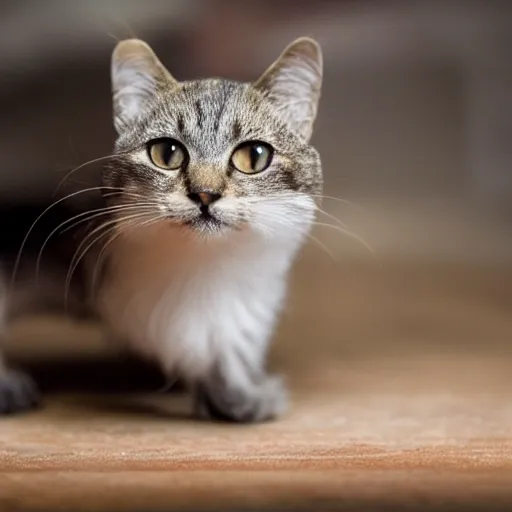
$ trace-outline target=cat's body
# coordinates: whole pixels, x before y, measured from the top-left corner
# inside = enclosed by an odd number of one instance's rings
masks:
[[[322,180],[319,156],[308,143],[318,101],[322,67],[320,50],[314,41],[302,39],[291,45],[256,84],[241,84],[224,80],[205,80],[178,84],[142,41],[120,42],[113,58],[114,121],[119,134],[114,154],[103,169],[101,207],[81,216],[85,222],[50,241],[41,261],[40,273],[52,286],[43,288],[50,294],[39,302],[43,306],[56,293],[61,300],[66,294],[71,310],[86,310],[102,319],[113,335],[190,384],[196,394],[197,413],[237,421],[260,421],[276,416],[285,408],[284,392],[279,379],[265,374],[265,356],[277,317],[284,303],[288,272],[312,225]],[[0,375],[0,409],[17,410],[33,402],[27,379],[6,369]],[[34,284],[36,260],[26,249],[17,281]],[[16,381],[26,399],[15,403],[12,382]],[[71,283],[66,283],[70,270],[76,266]],[[57,277],[51,267],[65,269]],[[37,255],[41,241],[33,244]],[[43,241],[53,228],[48,228],[42,237]],[[4,270],[4,289],[9,273]],[[51,257],[53,249],[60,259]]]

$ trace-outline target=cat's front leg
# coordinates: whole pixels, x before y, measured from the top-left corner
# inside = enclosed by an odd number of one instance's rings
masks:
[[[287,394],[281,377],[267,374],[263,368],[253,368],[242,355],[233,351],[226,354],[222,354],[196,386],[195,403],[195,413],[202,418],[244,423],[261,422],[273,419],[285,412],[287,403]]]

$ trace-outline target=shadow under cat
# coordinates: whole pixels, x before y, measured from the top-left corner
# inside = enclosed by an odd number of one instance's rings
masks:
[[[116,394],[137,393],[149,393],[154,392],[163,393],[183,391],[183,385],[179,382],[174,382],[165,377],[158,366],[131,356],[120,356],[115,358],[85,357],[72,357],[68,356],[49,360],[30,359],[17,365],[30,372],[42,391],[49,394],[62,393]]]

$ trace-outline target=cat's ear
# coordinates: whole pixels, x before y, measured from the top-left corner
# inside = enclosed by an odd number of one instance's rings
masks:
[[[121,133],[135,121],[146,110],[151,99],[157,94],[159,89],[166,86],[179,84],[161,63],[149,45],[139,39],[128,39],[118,43],[112,55],[111,68],[111,75],[113,99],[114,124],[117,132]]]
[[[280,56],[267,70],[254,85],[258,89],[264,93],[275,105],[278,113],[286,122],[291,129],[305,140],[309,140],[312,130],[317,111],[321,88],[322,78],[323,62],[321,49],[318,43],[312,39],[303,37],[296,40],[287,47]]]

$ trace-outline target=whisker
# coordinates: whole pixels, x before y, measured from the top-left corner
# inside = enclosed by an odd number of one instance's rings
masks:
[[[127,191],[123,189],[119,189],[119,191],[117,192],[112,192],[103,194],[103,197],[119,196],[120,195],[126,196],[134,198],[143,199],[147,200],[148,199],[147,195],[139,194],[132,192]]]
[[[142,218],[149,213],[143,212],[139,212],[139,213],[127,216],[120,219],[115,219],[107,222],[96,228],[84,238],[77,248],[73,257],[70,263],[68,272],[66,277],[64,294],[65,296],[65,306],[67,309],[68,298],[72,277],[80,262],[90,249],[104,236],[116,228],[116,223],[118,226],[128,221],[138,218]],[[81,248],[86,244],[88,240],[92,237],[99,231],[106,228],[110,228],[108,230],[100,234],[96,237],[86,246],[84,250],[80,252]]]
[[[120,39],[116,36],[115,35],[110,33],[111,32],[106,32],[106,35],[112,38],[116,43],[120,42]]]
[[[334,261],[338,260],[337,259],[329,248],[325,244],[309,233],[290,222],[283,222],[283,219],[277,218],[272,218],[272,220],[276,221],[283,226],[294,230],[303,234],[312,241],[318,248],[322,250]],[[275,228],[274,230],[268,226],[258,224],[259,229],[260,229],[268,234],[275,234]]]
[[[84,237],[80,243],[77,247],[73,256],[70,262],[70,266],[73,266],[77,255],[90,238],[103,229],[113,226],[117,223],[119,223],[119,219],[111,219],[104,222],[92,230],[86,235]]]
[[[312,224],[319,226],[323,226],[332,228],[345,235],[357,241],[368,250],[377,261],[380,261],[376,252],[367,241],[360,236],[353,232],[339,219],[335,216],[325,211],[315,204],[315,210],[322,213],[336,222],[340,226],[320,222],[315,220]],[[254,203],[274,202],[278,204],[279,201],[287,198],[296,198],[302,196],[308,197],[308,194],[287,193],[275,194],[271,196],[270,195],[263,198],[258,198]],[[293,227],[290,223],[283,224],[283,219],[274,214],[270,219],[288,227]],[[286,213],[287,208],[292,208],[285,205],[280,205]],[[292,206],[295,210],[299,207],[296,203]],[[337,200],[339,198],[332,198]]]
[[[84,215],[88,213],[99,212],[94,214],[71,225],[62,230],[61,233],[62,234],[74,228],[81,223],[89,221],[106,214],[110,214],[131,209],[156,209],[159,205],[156,203],[151,203],[135,203],[119,205],[116,205],[100,209],[93,210],[82,214]],[[79,216],[75,216],[72,220],[77,218]]]
[[[93,269],[91,280],[91,293],[94,294],[96,293],[96,285],[98,277],[97,277],[102,265],[102,260],[108,246],[112,243],[123,234],[123,230],[121,228],[114,230],[114,234],[104,243],[98,255],[95,263]]]
[[[39,275],[42,256],[44,251],[52,236],[61,228],[70,223],[72,224],[62,231],[61,234],[69,230],[74,228],[80,224],[101,216],[110,214],[114,212],[136,209],[142,207],[147,208],[151,206],[157,206],[150,203],[144,204],[138,204],[119,205],[115,205],[113,206],[100,208],[81,213],[66,220],[53,229],[43,242],[36,261],[36,281]],[[79,222],[72,222],[80,218]]]
[[[309,193],[310,197],[321,199],[326,199],[336,201],[343,204],[360,209],[364,209],[364,207],[351,201],[333,196],[326,195],[320,194],[310,194]]]
[[[93,269],[91,281],[91,289],[94,293],[96,286],[97,279],[97,275],[101,268],[101,261],[109,245],[112,243],[123,234],[125,230],[121,229],[125,226],[121,226],[114,235],[105,242],[97,256],[96,262]],[[141,227],[148,225],[152,222],[155,222],[163,219],[168,216],[164,213],[163,215],[159,215],[154,219],[140,223]]]
[[[126,19],[121,19],[123,20],[119,20],[124,26],[125,30],[126,28],[130,37],[131,38],[138,38],[138,37],[133,29],[129,24]]]
[[[96,187],[91,187],[74,192],[65,196],[54,202],[44,209],[42,213],[37,217],[28,230],[22,241],[20,248],[18,251],[14,264],[9,289],[9,296],[12,292],[12,291],[24,249],[28,239],[33,230],[36,225],[47,212],[64,201],[83,193],[105,189],[116,189],[116,187],[111,187],[100,186]]]
[[[378,255],[372,247],[361,237],[354,233],[332,224],[315,221],[313,225],[324,227],[329,227],[357,241],[367,249],[372,255],[374,257],[379,261]]]
[[[65,297],[65,305],[67,309],[67,300],[72,276],[78,264],[75,264],[78,256],[81,252],[82,247],[87,244],[87,241],[97,233],[102,230],[106,230],[93,240],[93,244],[87,247],[85,252],[98,240],[103,236],[109,233],[110,231],[115,229],[115,225],[116,221],[112,220],[104,223],[93,230],[85,236],[76,249],[74,254],[70,262],[67,275],[66,276],[64,293]],[[82,255],[78,258],[79,262],[81,258],[85,253],[82,253]]]
[[[333,220],[341,227],[346,230],[350,231],[348,226],[343,222],[335,216],[329,213],[317,206],[316,207],[316,211],[325,215],[329,218]]]
[[[337,259],[329,248],[322,242],[319,239],[308,233],[305,235],[315,243],[330,256],[333,261],[337,261]]]
[[[128,153],[119,153],[112,155],[107,155],[93,159],[79,165],[68,172],[59,182],[53,194],[54,198],[60,188],[69,177],[74,173],[84,167],[88,165],[111,159],[112,159]]]
[[[325,215],[329,218],[335,221],[340,226],[340,230],[346,235],[354,239],[364,246],[374,257],[378,259],[378,257],[375,250],[371,247],[369,243],[360,236],[350,230],[347,225],[335,216],[329,213],[322,209],[317,206],[317,211]],[[315,221],[316,225],[321,225],[330,226],[334,228],[335,226],[328,224],[319,223]]]
[[[289,198],[291,199],[295,199],[299,197],[308,198],[323,199],[327,199],[339,202],[353,207],[362,210],[366,209],[361,205],[357,204],[351,201],[340,198],[337,197],[319,194],[312,194],[297,192],[281,192],[262,197],[254,198],[256,202],[264,202],[268,201],[272,202],[276,200],[280,200]]]

